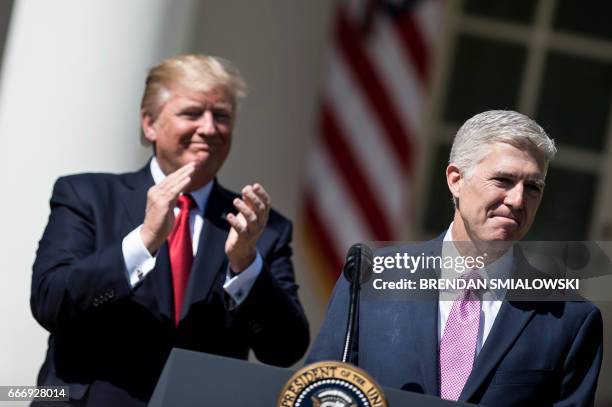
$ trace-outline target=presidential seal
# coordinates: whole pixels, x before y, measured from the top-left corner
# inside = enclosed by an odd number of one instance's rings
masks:
[[[304,367],[295,373],[284,387],[278,398],[277,407],[388,407],[380,386],[364,371],[352,365],[337,361],[322,361]]]

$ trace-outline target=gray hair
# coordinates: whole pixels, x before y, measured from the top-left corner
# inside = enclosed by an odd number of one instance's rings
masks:
[[[449,158],[449,163],[454,163],[466,178],[470,177],[476,165],[484,159],[490,150],[489,146],[494,143],[506,143],[522,150],[534,150],[544,162],[545,174],[549,163],[557,152],[554,142],[538,124],[526,115],[513,111],[493,110],[480,113],[467,120],[458,131],[454,139]]]

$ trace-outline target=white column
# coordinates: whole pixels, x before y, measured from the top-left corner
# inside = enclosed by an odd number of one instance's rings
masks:
[[[3,324],[0,339],[0,382],[4,385],[29,385],[34,383],[36,374],[44,358],[47,333],[35,323],[29,309],[31,269],[38,240],[41,236],[49,211],[48,201],[54,179],[63,174],[87,171],[117,172],[136,169],[144,163],[150,152],[139,144],[139,104],[147,69],[164,57],[185,51],[195,7],[193,0],[56,0],[17,0],[14,6],[0,80],[0,243],[2,283],[0,287],[0,320]]]

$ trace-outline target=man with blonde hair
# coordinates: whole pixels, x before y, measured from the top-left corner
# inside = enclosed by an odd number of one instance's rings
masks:
[[[237,69],[223,59],[201,55],[186,55],[170,58],[150,70],[141,104],[142,142],[153,145],[154,157],[138,172],[123,174],[78,174],[57,179],[51,199],[51,214],[39,246],[33,269],[31,307],[36,320],[50,332],[48,353],[37,380],[39,385],[69,385],[72,405],[94,406],[99,405],[144,406],[149,399],[171,348],[176,347],[246,359],[250,349],[261,362],[288,367],[304,354],[309,342],[308,324],[299,301],[291,259],[291,222],[270,207],[270,198],[261,184],[246,185],[238,195],[221,187],[215,177],[229,154],[238,101],[245,93],[245,84]]]
[[[515,243],[523,239],[531,227],[544,192],[544,183],[549,163],[556,151],[555,144],[535,121],[518,112],[494,110],[478,114],[466,121],[455,136],[445,176],[455,207],[454,218],[446,231],[431,242],[381,249],[376,256],[392,256],[399,253],[443,259],[465,260],[475,255],[481,256],[482,264],[461,269],[441,263],[431,268],[422,267],[408,275],[417,286],[424,281],[473,284],[477,288],[409,290],[396,295],[388,291],[361,296],[369,301],[359,311],[358,365],[372,375],[381,385],[438,396],[442,398],[492,406],[588,406],[593,405],[602,356],[602,318],[598,309],[588,301],[548,301],[549,297],[535,293],[517,299],[517,292],[500,289],[481,289],[477,284],[485,283],[492,277],[499,281],[546,276],[530,264]],[[344,331],[336,327],[346,325],[350,285],[341,277],[333,293],[325,320],[308,358],[310,362],[340,358]],[[391,270],[392,276],[402,271]]]

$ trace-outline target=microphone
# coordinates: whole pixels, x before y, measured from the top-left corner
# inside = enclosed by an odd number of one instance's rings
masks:
[[[370,280],[372,272],[373,254],[371,249],[366,245],[361,242],[350,247],[346,257],[343,273],[344,277],[350,282],[350,296],[348,318],[343,351],[341,362],[350,363],[357,365],[357,354],[358,350],[355,345],[359,330],[358,322],[360,285]]]
[[[351,284],[356,276],[360,279],[359,284],[363,284],[369,280],[372,274],[373,253],[369,246],[362,243],[351,245],[347,254],[343,271],[344,276]]]

